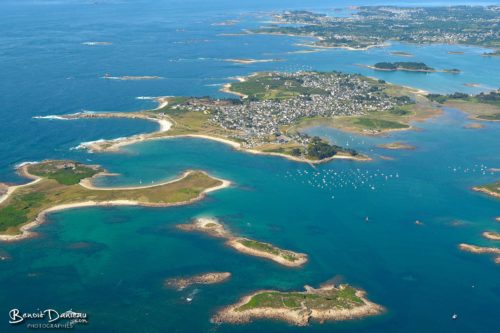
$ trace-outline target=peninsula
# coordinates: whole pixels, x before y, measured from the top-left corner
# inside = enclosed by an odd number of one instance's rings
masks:
[[[196,231],[205,233],[213,237],[222,238],[226,240],[226,245],[236,250],[237,251],[248,255],[255,256],[271,260],[282,265],[289,267],[299,267],[306,263],[308,259],[306,254],[294,252],[293,251],[281,249],[271,244],[232,235],[218,220],[211,218],[199,218],[189,224],[183,224],[177,225],[178,228],[185,231]]]
[[[419,44],[433,43],[444,44],[456,44],[482,46],[497,49],[500,36],[500,30],[490,28],[495,27],[500,23],[500,16],[497,6],[431,6],[409,7],[385,6],[359,6],[351,15],[343,17],[300,10],[278,13],[273,15],[273,20],[279,24],[247,31],[245,33],[311,37],[316,41],[303,45],[315,48],[342,48],[350,50],[364,50],[374,47],[382,47],[388,45],[390,41]]]
[[[326,321],[342,321],[376,315],[383,312],[384,308],[366,299],[365,292],[344,284],[337,287],[333,285],[326,285],[316,289],[305,285],[305,291],[286,292],[270,290],[258,291],[242,298],[239,302],[222,309],[211,319],[213,323],[227,323],[240,324],[249,322],[256,319],[267,319],[282,320],[296,326],[307,326],[312,320],[322,323]]]
[[[101,140],[79,145],[92,151],[116,151],[122,146],[140,141],[178,137],[196,137],[215,140],[250,153],[281,156],[298,162],[321,163],[334,159],[371,160],[352,149],[337,146],[317,137],[311,137],[301,132],[303,128],[318,124],[335,127],[342,130],[371,135],[412,128],[410,123],[432,117],[440,112],[420,91],[391,84],[359,75],[334,72],[294,72],[268,72],[256,73],[225,86],[224,92],[235,94],[240,98],[216,99],[205,97],[163,97],[158,99],[160,106],[153,110],[133,112],[81,113],[59,116],[55,119],[106,118],[138,118],[159,122],[160,131],[111,140]]]
[[[486,93],[481,92],[481,93],[474,95],[465,94],[465,93],[456,92],[452,94],[445,95],[435,94],[428,94],[427,98],[446,107],[455,108],[468,114],[471,119],[483,121],[500,121],[500,90],[496,90]]]
[[[170,278],[165,281],[165,286],[171,288],[175,288],[178,290],[182,290],[192,285],[199,284],[207,285],[221,283],[227,280],[231,277],[231,273],[227,272],[212,272],[210,273],[206,273],[189,277],[175,278]]]
[[[30,183],[23,185],[9,187],[7,191],[0,199],[0,240],[8,241],[22,239],[32,235],[31,229],[44,221],[46,213],[70,208],[94,206],[133,205],[156,207],[163,207],[187,204],[203,198],[209,192],[229,186],[229,181],[214,178],[202,171],[186,171],[180,178],[155,185],[139,187],[115,188],[100,188],[92,186],[88,179],[104,174],[102,167],[86,165],[72,161],[57,161],[51,160],[38,163],[21,165],[18,170],[21,175],[34,180]]]

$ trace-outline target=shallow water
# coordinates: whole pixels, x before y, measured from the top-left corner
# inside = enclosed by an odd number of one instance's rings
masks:
[[[388,308],[386,315],[353,322],[309,326],[307,331],[388,332],[493,332],[497,326],[497,310],[500,305],[499,271],[488,255],[480,256],[459,252],[458,243],[491,244],[479,235],[485,230],[499,230],[493,218],[500,215],[498,201],[470,191],[470,187],[497,179],[486,169],[500,166],[500,123],[490,123],[480,130],[463,129],[467,117],[455,110],[445,110],[443,116],[415,125],[419,131],[398,132],[382,138],[361,137],[321,127],[311,128],[308,132],[357,149],[376,158],[372,163],[334,161],[315,168],[279,158],[246,154],[219,143],[195,139],[172,139],[129,145],[119,154],[93,154],[69,149],[84,141],[117,137],[156,129],[156,124],[129,120],[100,120],[64,121],[32,119],[36,115],[62,114],[86,110],[135,110],[154,106],[150,101],[135,99],[139,96],[180,95],[222,95],[213,84],[226,82],[228,77],[264,70],[294,70],[306,68],[357,72],[436,92],[475,91],[463,83],[482,83],[482,89],[500,86],[500,77],[491,75],[500,60],[481,57],[482,49],[442,45],[420,46],[394,44],[389,48],[358,52],[335,50],[309,54],[289,54],[298,38],[266,36],[223,37],[216,34],[259,25],[262,19],[242,14],[278,7],[257,2],[244,8],[224,2],[207,5],[197,4],[197,12],[185,3],[170,2],[154,6],[134,5],[127,2],[108,2],[94,6],[79,2],[67,6],[48,1],[51,5],[3,5],[0,29],[11,33],[0,36],[1,98],[0,180],[21,181],[13,172],[14,163],[47,158],[72,158],[99,164],[121,175],[98,180],[100,185],[128,185],[169,179],[192,167],[235,182],[233,187],[211,194],[204,200],[188,206],[169,208],[84,208],[51,214],[47,222],[38,228],[39,237],[13,244],[0,244],[0,254],[7,253],[12,258],[0,262],[0,313],[6,314],[13,306],[29,311],[49,307],[89,312],[89,324],[79,330],[93,332],[241,332],[254,331],[277,332],[306,331],[280,323],[262,321],[246,326],[214,326],[208,321],[217,309],[256,289],[300,289],[305,284],[316,286],[328,280],[348,283],[366,290],[370,299]],[[284,268],[264,260],[235,253],[218,240],[201,235],[179,232],[174,226],[205,215],[218,217],[236,233],[309,254],[310,262],[302,269]],[[437,68],[461,68],[461,75],[375,72],[355,65],[402,58],[389,55],[394,50],[412,52],[417,59]],[[210,271],[231,271],[234,277],[222,285],[192,287],[180,292],[162,288],[164,278]],[[288,61],[241,66],[220,60],[239,57],[263,58],[282,57]],[[159,75],[166,79],[154,81],[110,81],[99,78],[106,73],[113,75]],[[388,151],[376,147],[379,143],[401,140],[417,147],[414,151]],[[211,26],[212,23],[241,16],[241,22],[231,27]],[[112,41],[114,45],[89,47],[79,44],[88,41]],[[465,49],[465,55],[447,55],[448,50]],[[324,11],[337,4],[331,2],[317,5]],[[12,329],[5,320],[0,323],[0,331]],[[184,299],[192,293],[194,299],[190,304]],[[457,321],[450,320],[453,313],[460,315]],[[379,159],[380,155],[395,158],[391,160]],[[300,8],[298,1],[289,7]]]

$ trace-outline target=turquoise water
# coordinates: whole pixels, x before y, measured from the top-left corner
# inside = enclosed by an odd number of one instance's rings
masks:
[[[217,35],[259,25],[266,19],[245,14],[277,8],[302,8],[299,3],[272,5],[261,2],[245,2],[246,7],[221,1],[209,4],[169,2],[157,6],[146,0],[137,5],[126,2],[105,2],[94,6],[79,1],[67,6],[53,1],[42,5],[5,3],[1,7],[0,31],[9,32],[0,36],[1,100],[0,180],[21,181],[14,173],[13,166],[22,161],[49,158],[70,158],[98,163],[121,176],[99,179],[101,185],[129,185],[173,178],[187,168],[201,169],[235,182],[231,188],[210,194],[206,199],[189,206],[170,208],[86,208],[51,214],[48,221],[37,229],[39,237],[18,243],[0,244],[0,253],[11,258],[0,262],[0,314],[0,331],[23,331],[23,327],[8,327],[7,313],[13,306],[28,311],[50,307],[89,312],[89,324],[78,329],[91,332],[296,332],[423,332],[493,332],[498,326],[497,319],[500,303],[499,270],[488,255],[480,256],[460,252],[456,247],[460,242],[489,245],[480,235],[485,230],[500,230],[493,217],[500,215],[498,201],[470,191],[471,186],[498,178],[486,169],[500,166],[500,123],[489,123],[481,130],[464,129],[465,115],[455,110],[445,110],[443,116],[416,125],[418,131],[398,132],[382,138],[366,138],[318,127],[307,131],[356,148],[376,158],[370,163],[336,161],[314,168],[278,158],[245,154],[218,143],[195,139],[172,139],[127,146],[121,154],[92,154],[70,149],[84,141],[128,135],[154,129],[156,125],[143,122],[110,120],[88,121],[64,121],[32,119],[36,115],[64,114],[83,110],[135,110],[154,106],[136,96],[180,95],[202,95],[223,96],[213,84],[226,82],[228,77],[264,70],[318,69],[357,72],[436,92],[476,91],[463,83],[480,83],[483,90],[499,87],[498,59],[480,57],[482,49],[444,45],[420,46],[394,44],[389,48],[358,52],[334,50],[310,54],[288,54],[302,38],[263,36],[226,37]],[[234,302],[241,296],[260,288],[299,289],[305,284],[317,285],[331,279],[366,289],[370,299],[388,308],[386,315],[359,321],[294,328],[282,323],[262,321],[246,326],[214,326],[208,321],[218,308]],[[218,240],[201,235],[181,233],[174,226],[205,215],[218,217],[236,233],[309,254],[310,261],[303,269],[290,269],[231,251]],[[373,72],[355,65],[402,58],[390,56],[389,51],[411,51],[417,59],[437,68],[461,68],[461,75]],[[165,278],[209,271],[232,271],[232,279],[222,285],[193,287],[181,292],[164,289],[162,283]],[[220,60],[239,57],[283,57],[288,61],[240,66]],[[109,81],[98,78],[106,73],[114,75],[158,75],[166,78],[158,81]],[[377,148],[376,144],[397,140],[417,146],[415,151],[389,151]],[[210,24],[235,17],[242,19],[236,26],[223,27]],[[87,41],[111,41],[114,45],[90,47],[80,44]],[[340,3],[330,2],[317,5],[323,11]],[[447,55],[448,50],[464,49],[464,55]],[[450,320],[453,313],[460,315],[457,321]],[[192,293],[193,303],[184,301]],[[395,158],[384,161],[379,155]]]

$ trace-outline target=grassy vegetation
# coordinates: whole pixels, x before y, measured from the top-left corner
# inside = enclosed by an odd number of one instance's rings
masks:
[[[424,63],[420,62],[379,62],[374,65],[374,67],[378,69],[389,70],[400,70],[421,71],[434,71],[434,68],[428,66]]]
[[[261,242],[253,240],[247,239],[243,239],[238,241],[243,245],[249,248],[254,249],[258,251],[269,253],[273,255],[280,256],[285,259],[289,261],[294,261],[298,258],[292,253],[290,251],[282,250],[268,243]]]
[[[402,129],[407,128],[410,126],[398,122],[368,117],[358,117],[354,122],[355,125],[368,129],[373,130],[381,131],[391,129]]]
[[[204,189],[220,185],[221,181],[212,178],[202,172],[197,171],[191,173],[184,178],[176,182],[141,189],[119,190],[89,190],[78,184],[67,185],[51,178],[45,178],[35,184],[17,189],[8,200],[4,201],[0,206],[0,232],[10,234],[17,233],[21,225],[33,221],[42,211],[55,206],[65,204],[71,204],[88,201],[100,202],[122,200],[129,200],[154,205],[172,204],[189,201],[199,196]]]
[[[240,93],[247,95],[250,100],[289,99],[300,95],[317,94],[326,94],[326,91],[316,88],[310,88],[301,86],[300,80],[296,78],[286,78],[268,73],[261,73],[249,77],[245,82],[238,82],[231,84],[231,90]]]
[[[89,178],[102,171],[102,169],[94,166],[87,166],[80,163],[68,161],[49,161],[42,163],[30,165],[28,167],[29,174],[30,173],[37,176],[56,180],[58,183],[66,185],[71,185],[79,183],[82,179]]]
[[[328,290],[317,290],[313,292],[286,292],[272,291],[259,293],[255,295],[245,304],[236,309],[236,311],[241,311],[258,308],[279,308],[298,309],[303,307],[310,309],[324,310],[337,308],[340,309],[349,309],[364,303],[356,294],[356,290],[349,286],[342,286],[341,288]]]

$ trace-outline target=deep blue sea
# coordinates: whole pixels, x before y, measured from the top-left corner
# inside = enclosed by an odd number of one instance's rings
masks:
[[[0,2],[0,182],[23,183],[14,168],[17,163],[52,158],[65,158],[100,164],[121,176],[99,179],[101,185],[127,185],[173,178],[187,169],[200,169],[235,182],[233,187],[212,194],[194,205],[171,208],[126,207],[77,209],[51,214],[47,222],[38,228],[39,237],[11,244],[0,243],[0,253],[11,258],[0,262],[0,332],[23,332],[25,327],[8,325],[8,311],[13,308],[31,311],[48,308],[89,313],[89,323],[76,329],[83,332],[331,332],[410,333],[433,332],[487,333],[499,331],[500,271],[490,256],[462,253],[456,247],[462,242],[495,247],[480,235],[485,230],[500,231],[500,224],[493,219],[500,214],[500,201],[472,192],[470,188],[499,178],[487,169],[500,167],[500,123],[488,123],[480,130],[464,129],[469,120],[458,110],[445,109],[442,116],[414,125],[418,129],[379,138],[357,136],[318,126],[306,131],[359,150],[375,158],[373,162],[334,161],[314,168],[287,160],[238,152],[223,144],[196,139],[171,139],[126,146],[121,153],[91,154],[73,148],[83,141],[120,137],[157,129],[155,124],[134,120],[91,120],[63,121],[32,118],[84,111],[131,111],[155,107],[153,102],[136,97],[172,95],[228,97],[217,90],[232,77],[268,70],[333,70],[358,73],[437,93],[486,91],[500,87],[500,58],[481,57],[482,48],[451,45],[411,45],[392,42],[391,46],[364,51],[330,50],[314,53],[293,53],[307,48],[295,45],[310,41],[306,38],[255,35],[227,36],[267,24],[271,10],[308,9],[329,13],[353,4],[378,4],[382,1],[176,1],[10,1]],[[244,326],[214,325],[208,320],[221,307],[235,302],[243,295],[259,289],[299,290],[306,284],[316,286],[331,279],[365,289],[369,298],[387,308],[387,314],[363,320],[339,323],[314,324],[300,329],[280,322],[260,321]],[[302,269],[291,269],[234,252],[217,239],[179,232],[174,226],[200,216],[216,216],[234,232],[308,254],[311,261]],[[436,68],[460,68],[462,74],[432,73],[376,72],[358,65],[407,59],[390,54],[395,51],[411,52],[415,59]],[[218,285],[192,287],[180,292],[163,288],[163,279],[211,271],[230,271],[233,275],[231,281]],[[417,147],[412,151],[389,151],[375,147],[382,142],[403,141]],[[286,61],[243,65],[225,62],[227,58],[282,58]],[[101,79],[105,76],[154,75],[164,79],[148,81],[122,81]],[[233,26],[213,25],[232,18],[239,21]],[[111,45],[84,45],[91,41],[111,42]],[[420,1],[419,6],[453,3]],[[414,2],[386,2],[414,6]],[[190,294],[194,299],[190,304],[185,300]],[[83,241],[87,247],[74,247]]]

